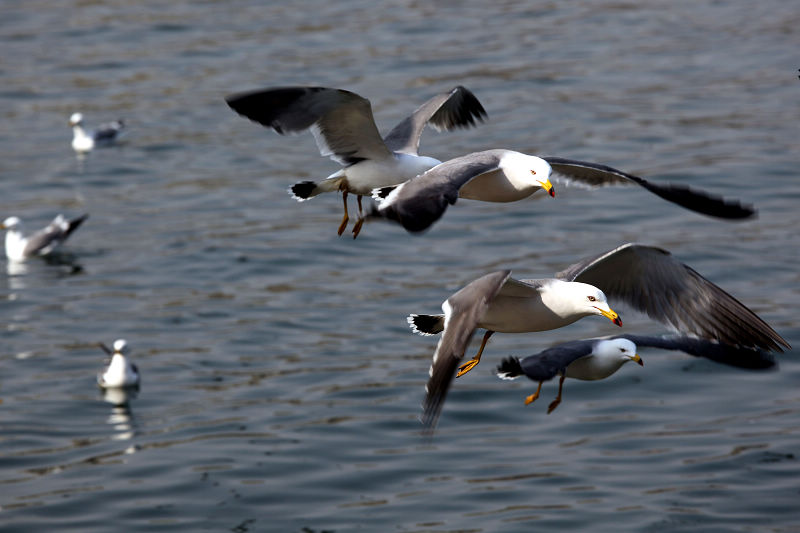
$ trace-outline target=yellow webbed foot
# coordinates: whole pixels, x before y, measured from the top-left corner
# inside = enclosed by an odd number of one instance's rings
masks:
[[[480,361],[480,359],[471,359],[459,367],[459,371],[455,377],[460,377],[468,372],[474,368]]]
[[[364,220],[363,218],[359,218],[355,224],[352,231],[353,237],[353,239],[357,238],[361,230]]]
[[[339,227],[337,232],[339,236],[341,236],[346,228],[349,218],[347,215],[345,215]]]

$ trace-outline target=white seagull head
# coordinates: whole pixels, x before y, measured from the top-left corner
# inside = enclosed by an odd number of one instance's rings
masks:
[[[83,118],[82,114],[78,112],[74,112],[70,117],[69,121],[69,125],[74,127],[75,126],[81,125]]]
[[[18,229],[21,224],[21,220],[16,216],[12,216],[5,219],[0,225],[0,229],[13,230]]]
[[[542,300],[546,306],[560,316],[580,318],[586,316],[597,315],[606,317],[618,326],[622,327],[622,321],[617,313],[610,308],[605,294],[598,288],[589,284],[578,282],[571,282],[559,280],[552,280],[542,293]]]
[[[621,365],[630,361],[635,362],[641,366],[643,366],[642,358],[637,354],[637,348],[634,342],[624,338],[616,338],[618,339],[603,340],[598,342],[593,352],[593,356],[611,361],[617,361]]]
[[[513,183],[518,184],[524,184],[530,187],[538,187],[542,189],[552,197],[555,197],[554,187],[549,179],[552,171],[550,164],[542,158],[516,152],[510,151],[504,155],[500,165],[508,179]]]
[[[113,349],[115,353],[119,353],[125,355],[129,352],[129,347],[128,349],[127,341],[123,339],[119,339],[113,342]]]

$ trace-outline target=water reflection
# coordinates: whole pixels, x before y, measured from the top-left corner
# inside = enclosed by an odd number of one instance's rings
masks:
[[[11,292],[8,296],[8,299],[13,300],[18,296],[12,291],[17,291],[24,290],[26,287],[24,277],[28,272],[28,266],[25,262],[8,259],[6,266],[6,269],[8,277],[8,286]]]
[[[84,269],[73,254],[62,252],[54,252],[42,258],[34,258],[27,261],[21,261],[8,259],[6,263],[6,270],[8,283],[8,287],[10,294],[6,297],[11,300],[18,298],[14,291],[22,291],[28,288],[26,277],[36,272],[36,266],[43,263],[33,263],[32,261],[42,260],[44,265],[58,268],[59,275],[70,276],[82,273]]]
[[[130,401],[136,398],[139,391],[139,387],[129,387],[125,388],[112,388],[100,389],[104,400],[113,406],[111,412],[106,421],[114,429],[114,433],[111,438],[114,440],[131,440],[136,434],[136,421],[130,406]]]

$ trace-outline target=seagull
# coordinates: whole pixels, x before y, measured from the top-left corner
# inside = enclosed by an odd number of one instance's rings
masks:
[[[124,122],[122,119],[99,125],[98,129],[87,131],[83,129],[83,115],[77,112],[70,115],[69,124],[73,130],[72,148],[79,153],[83,153],[91,151],[96,145],[105,144],[109,144],[116,140],[119,136],[124,127]]]
[[[624,337],[611,340],[576,341],[554,347],[537,354],[520,359],[513,357],[506,358],[497,369],[497,375],[503,379],[514,379],[524,374],[538,383],[537,392],[525,398],[525,404],[528,405],[538,399],[543,383],[558,375],[560,376],[557,397],[548,405],[548,415],[560,404],[562,397],[563,382],[568,377],[581,380],[600,380],[610,376],[631,360],[643,367],[643,361],[636,351],[637,345]]]
[[[108,366],[103,373],[98,374],[97,379],[98,386],[105,389],[110,388],[138,387],[140,382],[140,375],[137,366],[130,361],[127,356],[129,352],[127,342],[123,339],[119,339],[113,342],[113,350],[101,343],[99,345],[107,354],[111,356],[111,360]]]
[[[588,315],[602,315],[621,327],[622,322],[617,313],[609,308],[607,298],[619,300],[682,334],[739,347],[781,352],[791,346],[762,319],[733,297],[661,248],[632,243],[627,243],[606,252],[582,260],[557,273],[554,278],[517,280],[510,277],[511,270],[497,271],[475,280],[442,303],[443,315],[409,315],[408,321],[413,331],[425,335],[443,333],[433,358],[424,406],[423,421],[426,427],[434,427],[451,382],[471,337],[477,327],[486,330],[477,355],[459,367],[458,378],[478,364],[485,345],[495,331],[517,333],[557,329]]]
[[[316,140],[321,155],[330,157],[344,167],[321,182],[306,181],[298,182],[289,189],[292,195],[297,201],[304,201],[322,193],[339,191],[343,193],[344,216],[337,233],[342,234],[348,224],[347,193],[356,194],[359,212],[358,219],[352,230],[354,239],[359,233],[363,223],[362,196],[371,194],[373,189],[402,183],[439,164],[439,160],[418,154],[419,140],[425,126],[430,123],[437,131],[471,127],[486,117],[486,112],[477,98],[466,88],[459,86],[431,98],[382,138],[375,123],[369,100],[353,92],[334,88],[301,86],[272,88],[234,94],[226,97],[227,104],[236,112],[281,134],[300,132],[310,129]]]
[[[446,161],[399,185],[392,185],[374,189],[371,194],[379,203],[369,214],[369,218],[385,218],[399,223],[408,231],[414,233],[425,231],[442,216],[449,205],[454,205],[458,197],[489,202],[512,202],[524,199],[544,189],[552,197],[556,196],[550,178],[593,187],[622,184],[637,184],[666,200],[696,212],[723,219],[742,219],[754,216],[755,210],[736,201],[722,199],[709,193],[677,184],[658,184],[604,165],[555,157],[540,157],[503,149],[493,149],[469,154]]]
[[[23,236],[21,219],[15,216],[8,217],[0,225],[0,229],[6,229],[5,249],[7,258],[13,261],[22,261],[29,257],[37,255],[43,256],[50,253],[64,242],[72,232],[76,230],[89,215],[85,214],[68,221],[63,215],[58,214],[49,225],[27,237]]]
[[[568,377],[581,380],[595,380],[604,379],[615,373],[624,364],[633,361],[643,366],[642,358],[637,354],[637,348],[652,347],[667,350],[681,351],[694,356],[707,358],[717,362],[745,369],[767,369],[776,366],[775,358],[769,353],[763,350],[731,346],[710,340],[679,335],[648,336],[624,334],[611,337],[571,341],[554,346],[539,353],[522,358],[508,357],[497,367],[497,375],[503,379],[513,379],[523,375],[539,383],[536,392],[525,399],[526,406],[538,399],[543,383],[560,375],[557,398],[548,406],[548,415],[560,404],[564,380]]]

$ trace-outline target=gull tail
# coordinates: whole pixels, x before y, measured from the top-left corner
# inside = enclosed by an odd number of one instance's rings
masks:
[[[290,187],[289,192],[294,199],[301,202],[309,199],[317,194],[314,191],[318,185],[312,181],[303,181],[294,184]]]
[[[524,374],[519,359],[516,357],[508,357],[501,362],[496,371],[497,375],[502,379],[508,380],[512,380]]]
[[[445,319],[444,315],[424,315],[412,314],[407,317],[407,321],[413,332],[423,336],[435,335],[441,333],[444,329],[444,325]]]
[[[295,200],[302,202],[322,193],[343,190],[345,175],[335,175],[319,182],[307,181],[298,182],[290,187],[289,192]]]

